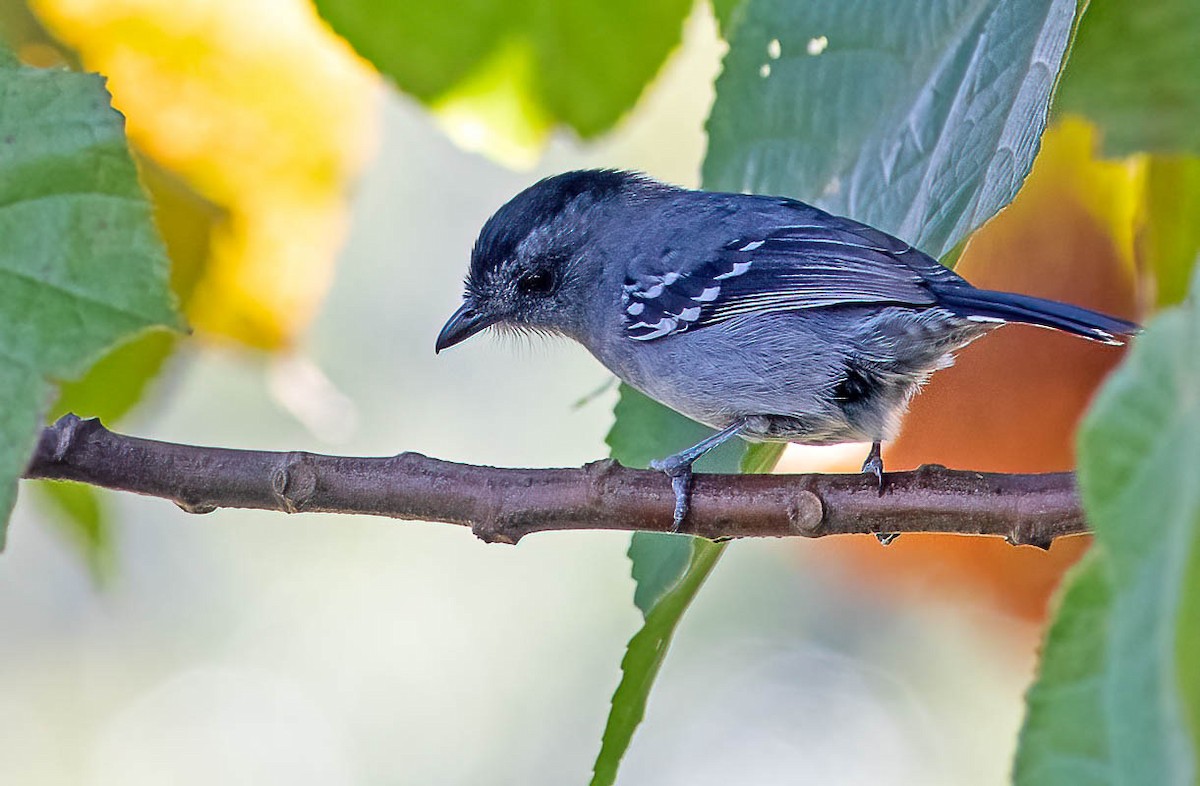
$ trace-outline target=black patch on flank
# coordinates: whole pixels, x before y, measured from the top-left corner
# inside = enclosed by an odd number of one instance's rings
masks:
[[[833,393],[834,397],[843,408],[861,404],[870,399],[881,384],[879,379],[868,371],[852,364],[847,363],[844,375],[835,387]]]
[[[644,176],[630,172],[615,170],[578,170],[546,178],[519,193],[497,211],[485,224],[474,246],[468,277],[468,284],[480,281],[487,272],[495,269],[511,257],[522,240],[538,227],[548,222],[576,198],[586,194],[594,200],[601,200],[615,195],[630,185],[644,180]]]

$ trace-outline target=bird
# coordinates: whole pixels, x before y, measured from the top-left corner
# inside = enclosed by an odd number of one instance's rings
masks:
[[[462,301],[435,339],[438,353],[488,328],[556,335],[577,341],[624,383],[715,432],[689,449],[650,463],[670,479],[674,495],[673,530],[680,532],[689,513],[693,462],[728,439],[824,445],[870,441],[871,448],[862,468],[885,490],[881,443],[894,437],[910,400],[934,372],[952,364],[954,352],[1007,322],[1050,328],[1109,345],[1119,345],[1139,331],[1137,323],[1069,304],[1021,294],[980,289],[911,244],[868,225],[787,197],[687,189],[630,170],[598,169],[567,172],[542,179],[514,196],[485,222],[472,249]],[[879,533],[885,545],[895,536]]]

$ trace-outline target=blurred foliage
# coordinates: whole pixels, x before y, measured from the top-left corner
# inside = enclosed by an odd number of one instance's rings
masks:
[[[1102,782],[1111,784],[1190,783],[1195,780],[1200,687],[1195,674],[1200,651],[1200,622],[1193,613],[1200,603],[1200,487],[1195,483],[1200,467],[1200,293],[1194,288],[1186,304],[1163,314],[1151,324],[1130,352],[1128,360],[1106,383],[1080,429],[1080,491],[1097,541],[1088,565],[1069,584],[1044,650],[1041,674],[1028,696],[1029,709],[1015,771],[1017,784]]]
[[[107,497],[94,487],[72,482],[46,482],[35,483],[31,491],[49,509],[51,519],[74,549],[82,558],[96,586],[103,587],[110,583],[116,572],[116,561],[114,535],[110,516],[105,506]]]
[[[1108,625],[1114,596],[1107,564],[1094,550],[1069,574],[1067,587],[1061,598],[1063,607],[1046,634],[1043,657],[1039,667],[1040,682],[1027,693],[1028,710],[1013,775],[1013,782],[1024,785],[1078,783],[1115,784],[1124,782],[1111,771],[1112,743],[1103,685],[1106,675]]]
[[[1116,156],[1138,152],[1183,153],[1200,154],[1200,3],[1193,0],[1159,0],[1149,3],[1132,0],[1099,0],[1088,4],[1055,100],[1057,110],[1084,114],[1102,129],[1105,152]]]
[[[633,534],[628,552],[635,586],[634,602],[643,614],[644,626],[629,642],[622,664],[622,679],[612,699],[612,706],[595,766],[592,786],[613,784],[620,762],[644,716],[647,699],[681,617],[716,564],[727,545],[689,536],[642,532]],[[668,409],[626,385],[621,385],[620,396],[614,410],[615,422],[606,439],[613,457],[624,465],[645,468],[652,461],[690,447],[712,434],[711,430]],[[730,440],[696,462],[696,471],[721,473],[744,472],[770,472],[782,452],[782,445],[749,445],[741,440]]]
[[[565,3],[548,0],[477,0],[449,5],[389,2],[385,0],[316,0],[321,15],[361,53],[400,88],[430,106],[450,135],[465,148],[486,153],[509,164],[532,165],[552,128],[562,122],[587,139],[610,129],[632,107],[680,39],[682,24],[691,6],[691,1],[587,0]]]
[[[65,66],[75,68],[79,65],[69,51],[58,45],[48,35],[37,18],[22,0],[7,0],[0,3],[0,42],[8,46],[20,61],[28,65],[45,68]]]
[[[711,6],[722,36],[728,40],[732,30],[740,19],[740,12],[745,4],[744,0],[711,0]]]
[[[705,187],[792,196],[878,227],[940,257],[1012,199],[1032,164],[1046,120],[1052,87],[1074,26],[1074,0],[991,0],[981,3],[939,3],[920,7],[894,3],[847,4],[777,0],[749,0],[739,8],[708,126],[710,145],[703,169]]]
[[[17,484],[51,398],[52,381],[78,378],[108,346],[154,325],[179,326],[168,284],[168,263],[124,139],[122,117],[111,108],[100,76],[19,66],[5,50],[0,66],[0,234],[6,241],[0,249],[0,278],[5,279],[5,308],[0,309],[0,352],[7,360],[0,368],[0,436],[0,545]]]
[[[1181,302],[1186,294],[1192,274],[1200,255],[1200,158],[1180,156],[1150,156],[1145,163],[1145,190],[1139,236],[1139,253],[1153,298],[1153,304],[1160,307]],[[1195,119],[1200,123],[1200,111]]]
[[[134,0],[33,0],[30,5],[54,36],[76,50],[85,67],[106,74],[116,107],[127,116],[129,138],[141,152],[217,208],[205,243],[210,253],[186,313],[198,332],[269,350],[289,347],[312,318],[326,291],[345,228],[345,191],[374,146],[377,84],[369,69],[320,23],[311,7],[302,0],[266,0],[249,4],[228,0],[182,0],[170,4]]]
[[[344,193],[373,146],[374,79],[337,38],[325,31],[308,5],[298,0],[275,0],[248,8],[236,3],[47,2],[33,2],[40,19],[22,3],[6,3],[0,19],[4,35],[28,62],[79,64],[104,72],[139,153],[139,173],[155,204],[155,219],[172,261],[172,286],[193,326],[204,336],[216,336],[265,350],[287,349],[304,330],[324,295],[344,229]],[[175,348],[176,338],[167,332],[152,332],[116,348],[83,378],[63,386],[52,414],[72,411],[113,423],[137,405]],[[45,484],[38,498],[49,505],[76,545],[107,543],[109,526],[97,490]],[[89,551],[84,557],[94,567],[108,559]],[[42,20],[59,39],[49,37]]]

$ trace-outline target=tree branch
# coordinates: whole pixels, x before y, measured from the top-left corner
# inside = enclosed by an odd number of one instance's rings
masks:
[[[302,512],[352,513],[465,525],[486,542],[515,543],[529,532],[588,529],[670,531],[674,503],[669,481],[659,472],[627,469],[607,459],[576,469],[509,469],[457,464],[407,452],[393,457],[364,458],[200,447],[141,439],[110,432],[100,422],[67,415],[45,429],[24,477],[67,480],[168,499],[186,511],[203,514],[222,507]],[[712,538],[807,536],[888,532],[1003,536],[1010,543],[1048,547],[1053,538],[1087,532],[1071,473],[1001,474],[951,470],[931,465],[909,472],[887,473],[882,496],[872,478],[861,474],[747,475],[697,475],[686,532]]]

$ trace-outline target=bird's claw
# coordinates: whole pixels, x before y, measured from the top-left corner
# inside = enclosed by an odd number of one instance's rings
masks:
[[[883,497],[884,491],[883,466],[880,443],[875,442],[862,466],[862,473],[874,475],[879,495]],[[888,546],[898,537],[900,533],[874,533],[881,545]]]
[[[865,474],[870,474],[874,476],[881,497],[884,491],[883,468],[883,463],[881,455],[881,451],[879,443],[874,443],[869,454],[862,464],[861,471]]]
[[[868,457],[862,467],[863,474],[869,474],[874,476],[881,497],[884,491],[883,470],[882,459],[878,456]]]
[[[746,429],[746,419],[738,419],[721,430],[707,437],[688,449],[663,459],[651,461],[649,466],[653,469],[664,473],[670,478],[675,498],[672,532],[679,533],[689,511],[693,477],[692,468],[693,463],[714,448]]]
[[[679,533],[690,508],[690,497],[692,481],[692,473],[689,467],[685,472],[671,476],[672,487],[675,497],[675,503],[673,514],[672,532]]]
[[[682,526],[690,508],[690,498],[693,476],[690,462],[678,461],[671,457],[663,460],[655,460],[650,462],[650,467],[667,475],[670,479],[675,498],[673,517],[672,532],[678,533],[682,530]]]

